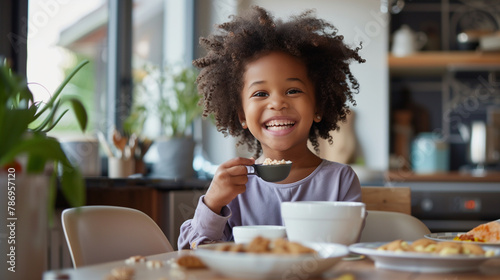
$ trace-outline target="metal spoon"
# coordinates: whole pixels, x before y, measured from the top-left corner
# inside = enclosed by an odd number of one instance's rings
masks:
[[[256,175],[266,181],[271,182],[276,182],[281,181],[287,178],[289,174],[291,169],[292,163],[286,163],[288,164],[265,165],[260,164],[256,164],[252,165],[253,169],[253,172],[249,172],[248,175]]]

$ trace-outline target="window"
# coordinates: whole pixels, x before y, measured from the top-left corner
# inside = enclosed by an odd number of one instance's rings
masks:
[[[30,0],[28,10],[27,79],[36,101],[43,102],[48,99],[71,70],[81,61],[88,59],[89,63],[76,75],[66,87],[62,94],[79,96],[88,112],[89,122],[87,130],[90,134],[101,127],[106,108],[106,68],[108,5],[106,0],[94,0],[80,1],[76,0],[62,1]],[[77,123],[73,114],[69,112],[52,132],[59,134],[64,133],[80,133]]]
[[[85,138],[93,138],[99,131],[109,136],[115,125],[120,130],[125,119],[129,115],[133,102],[132,81],[134,70],[139,70],[147,64],[158,66],[176,64],[190,64],[197,51],[198,37],[204,35],[213,24],[212,11],[216,11],[226,18],[229,11],[236,12],[236,2],[225,1],[213,3],[193,0],[89,0],[85,1],[73,0],[28,0],[28,19],[20,23],[28,25],[27,62],[27,75],[28,81],[37,101],[42,102],[46,101],[69,72],[82,60],[87,59],[91,62],[82,69],[65,88],[62,95],[78,95],[82,100],[89,115],[89,122]],[[193,134],[202,151],[212,151],[216,158],[214,162],[221,162],[234,154],[229,149],[227,153],[219,151],[220,141],[224,140],[221,133],[218,141],[210,141],[211,135],[205,138],[201,123],[195,126]],[[52,132],[57,137],[81,134],[74,116],[70,111]],[[158,136],[158,126],[154,123],[146,126],[145,135],[151,139]],[[148,163],[156,161],[153,156],[147,159]],[[215,142],[214,148],[207,142]]]
[[[129,98],[120,95],[109,97],[109,92],[113,92],[113,78],[110,72],[108,63],[126,64],[123,58],[109,58],[108,47],[109,39],[115,40],[121,34],[108,34],[108,25],[111,15],[109,0],[92,0],[86,1],[70,0],[64,1],[30,0],[28,10],[28,44],[27,75],[28,81],[37,101],[42,102],[47,100],[73,67],[85,59],[91,61],[71,81],[62,93],[66,95],[78,95],[83,101],[89,115],[89,124],[87,132],[90,136],[98,131],[107,132],[123,121],[123,116],[127,116],[131,105]],[[125,25],[118,25],[119,30],[125,28],[128,36],[132,35],[131,45],[132,50],[131,57],[132,70],[141,70],[146,64],[160,66],[166,59],[164,43],[165,7],[178,2],[159,0],[134,0],[131,8],[132,24],[130,28]],[[67,114],[53,132],[58,135],[80,133],[73,114]],[[127,48],[119,41],[118,46],[120,52]],[[116,71],[124,71],[118,65]],[[124,10],[130,9],[126,4]]]

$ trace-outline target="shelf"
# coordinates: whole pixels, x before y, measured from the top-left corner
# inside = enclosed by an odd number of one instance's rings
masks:
[[[390,54],[388,57],[388,62],[391,75],[396,75],[394,76],[411,74],[418,75],[434,75],[446,73],[446,70],[463,69],[469,69],[478,70],[483,69],[487,71],[491,69],[500,70],[500,52],[459,51],[441,52],[419,52],[415,54],[403,57],[396,57]]]

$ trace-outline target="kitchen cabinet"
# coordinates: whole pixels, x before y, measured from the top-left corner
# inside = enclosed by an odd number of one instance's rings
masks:
[[[159,226],[164,232],[174,248],[176,250],[180,226],[186,220],[193,217],[199,197],[204,193],[208,187],[209,181],[193,179],[189,180],[178,180],[156,179],[147,178],[141,179],[126,178],[120,179],[96,178],[87,178],[87,205],[108,205],[134,208],[143,212],[150,216]]]
[[[470,27],[491,23],[495,30],[499,29],[498,17],[489,15],[499,12],[499,6],[487,1],[477,1],[471,2],[447,0],[425,0],[406,3],[404,11],[397,15],[392,15],[391,22],[389,27],[391,34],[403,24],[409,25],[414,31],[426,33],[430,41],[421,51],[404,57],[398,57],[388,54],[391,122],[391,153],[405,159],[404,163],[385,173],[386,185],[394,187],[411,187],[411,210],[413,215],[421,220],[434,232],[442,232],[467,231],[480,224],[499,218],[500,180],[499,163],[489,167],[493,170],[480,176],[473,176],[470,171],[472,165],[468,156],[469,143],[460,133],[460,127],[469,127],[473,121],[488,121],[491,115],[500,105],[500,83],[497,78],[500,71],[500,52],[488,52],[472,50],[460,50],[456,40],[457,34]],[[420,132],[438,132],[449,145],[449,171],[429,174],[416,174],[410,167],[412,141]],[[487,11],[480,7],[488,7]]]
[[[161,223],[163,215],[160,210],[161,198],[161,192],[153,188],[130,186],[126,186],[124,187],[115,188],[109,187],[93,187],[87,188],[87,201],[86,205],[105,205],[127,207],[139,210],[151,217],[157,224]]]
[[[209,185],[209,181],[195,179],[175,180],[144,178],[127,178],[111,179],[104,177],[86,178],[87,201],[86,205],[107,205],[133,208],[144,212],[155,221],[166,235],[174,249],[177,249],[177,241],[182,223],[193,216],[200,196],[205,193]],[[55,269],[71,267],[71,260],[62,229],[60,218],[62,210],[70,206],[62,199],[59,193],[56,204],[57,210],[54,219],[54,224],[49,233],[49,251],[50,257],[48,265],[48,269]]]
[[[388,56],[388,62],[390,74],[391,108],[391,153],[403,157],[407,163],[405,167],[409,167],[411,158],[410,152],[412,139],[422,132],[438,132],[449,145],[450,153],[450,170],[458,170],[471,165],[468,156],[469,144],[461,129],[470,127],[473,121],[483,121],[491,125],[495,116],[500,110],[498,73],[500,73],[500,52],[475,52],[448,51],[444,52],[421,52],[405,57]]]
[[[500,52],[490,52],[471,50],[463,50],[461,45],[457,42],[457,34],[472,29],[485,29],[500,30],[500,20],[495,16],[500,10],[500,5],[489,5],[487,0],[470,2],[449,0],[427,0],[415,2],[407,2],[402,12],[391,17],[389,28],[391,35],[405,23],[417,32],[423,32],[427,35],[428,41],[421,51],[404,57],[395,57],[389,52],[387,61],[389,68],[390,108],[390,140],[391,168],[396,169],[400,168],[411,169],[411,145],[414,138],[421,132],[437,132],[449,145],[449,170],[454,171],[475,168],[475,163],[469,159],[469,139],[464,131],[471,126],[473,121],[482,121],[490,124],[493,117],[500,112],[500,83],[498,79],[500,71]],[[500,159],[486,167],[500,171]]]

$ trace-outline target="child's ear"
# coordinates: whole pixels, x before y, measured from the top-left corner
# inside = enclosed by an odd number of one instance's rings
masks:
[[[238,112],[238,116],[239,120],[240,123],[243,128],[243,129],[247,129],[248,127],[246,123],[246,119],[243,112]]]
[[[320,122],[322,118],[322,114],[318,112],[316,112],[314,116],[314,122],[320,123],[318,122]]]

